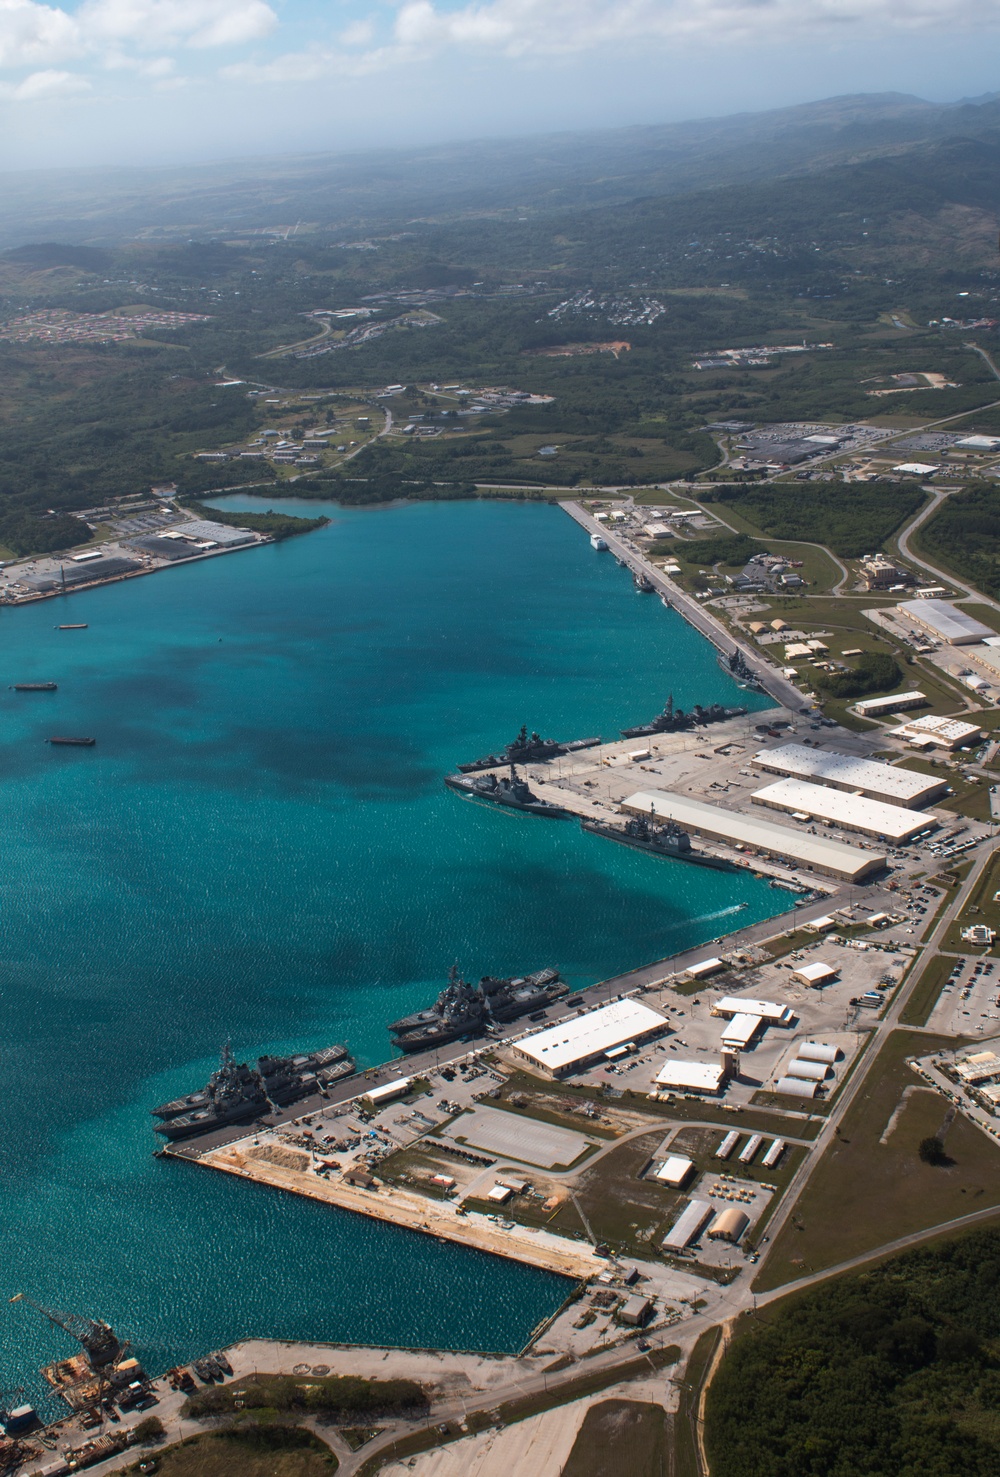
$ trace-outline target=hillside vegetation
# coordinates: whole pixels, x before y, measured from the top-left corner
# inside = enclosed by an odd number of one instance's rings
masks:
[[[986,1230],[937,1247],[911,1252],[866,1272],[842,1278],[746,1321],[708,1391],[706,1434],[713,1477],[971,1477],[994,1477],[1000,1466],[1000,1232]]]

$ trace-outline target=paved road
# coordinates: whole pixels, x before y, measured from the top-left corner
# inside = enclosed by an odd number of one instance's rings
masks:
[[[559,504],[590,534],[597,534],[606,540],[610,549],[632,569],[646,575],[661,596],[666,596],[671,604],[686,621],[711,641],[714,646],[726,656],[738,650],[759,675],[768,694],[778,703],[796,713],[800,712],[804,705],[803,694],[762,658],[759,652],[733,637],[714,616],[666,576],[662,571],[631,547],[619,536],[599,523],[576,502],[566,501]]]
[[[911,536],[936,513],[948,496],[957,489],[931,488],[925,490],[932,492],[932,498],[896,538],[900,554],[931,574],[943,584],[963,591],[965,595],[1000,612],[1000,602],[985,595],[974,587],[958,579],[953,573],[945,571],[913,552],[910,542]]]

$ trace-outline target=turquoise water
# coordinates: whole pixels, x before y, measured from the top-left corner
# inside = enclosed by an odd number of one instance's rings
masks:
[[[387,1057],[386,1021],[430,1001],[455,958],[469,975],[521,972],[554,962],[579,986],[719,934],[744,900],[743,923],[767,916],[788,901],[759,881],[647,857],[558,824],[465,803],[440,784],[445,770],[508,739],[523,722],[555,737],[605,733],[654,715],[671,690],[679,703],[747,700],[717,667],[711,647],[655,598],[634,595],[629,577],[556,508],[473,502],[328,512],[333,522],[317,534],[0,615],[0,833],[3,837],[0,1113],[0,1292],[109,1318],[155,1367],[248,1333],[513,1350],[563,1296],[563,1280],[179,1164],[153,1161],[149,1106],[202,1083],[227,1035],[240,1056],[345,1039],[364,1063]],[[21,1383],[66,1341],[23,1305],[0,1304],[0,1385]],[[95,750],[52,749],[43,738],[55,732],[95,734]],[[7,682],[57,680],[56,695],[13,694]],[[62,621],[88,621],[87,631],[58,632]]]

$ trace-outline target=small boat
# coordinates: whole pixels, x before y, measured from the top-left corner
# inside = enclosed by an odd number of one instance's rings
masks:
[[[56,629],[63,630],[71,630],[88,629],[88,623],[78,623],[76,624],[67,624],[59,625]]]
[[[54,682],[44,682],[40,683],[20,683],[11,685],[11,690],[20,691],[57,691],[57,684]]]
[[[49,744],[64,746],[76,746],[88,747],[96,745],[96,739],[91,737],[54,736],[46,740]]]
[[[215,1352],[212,1356],[215,1363],[225,1374],[232,1375],[233,1369],[231,1364],[223,1352]]]

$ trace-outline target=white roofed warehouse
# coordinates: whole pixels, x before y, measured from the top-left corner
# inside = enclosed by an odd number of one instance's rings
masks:
[[[895,805],[792,778],[785,778],[755,792],[751,797],[754,803],[790,813],[830,822],[844,829],[897,843],[905,842],[917,833],[938,826],[937,817]]]
[[[885,869],[886,855],[858,846],[852,846],[703,802],[670,791],[648,790],[634,793],[621,802],[621,810],[626,813],[673,821],[692,833],[750,848],[759,852],[785,859],[791,864],[857,883]]]
[[[580,1071],[600,1060],[610,1049],[651,1039],[670,1028],[666,1017],[637,1000],[626,998],[568,1019],[555,1026],[533,1034],[514,1044],[512,1053],[556,1078]]]
[[[911,809],[924,807],[945,794],[948,788],[948,778],[931,776],[908,769],[832,751],[825,751],[799,744],[789,743],[754,754],[753,761],[761,770],[795,779],[805,780]]]
[[[966,612],[948,601],[936,599],[919,599],[901,603],[896,608],[905,616],[949,645],[977,644],[996,633]]]

